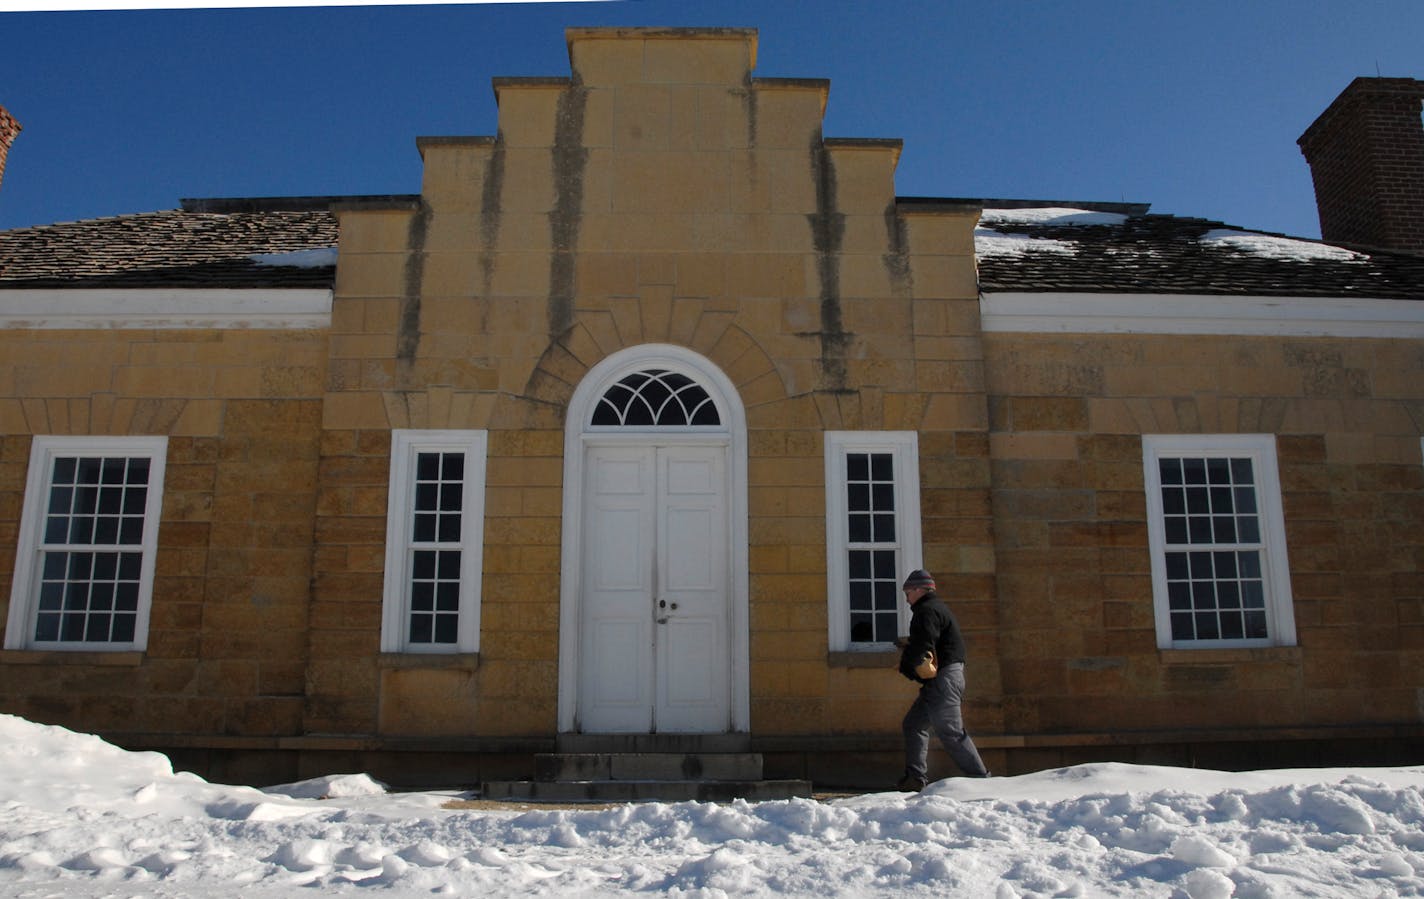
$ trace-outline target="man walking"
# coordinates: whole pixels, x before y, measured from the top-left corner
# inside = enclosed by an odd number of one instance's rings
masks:
[[[934,731],[957,766],[968,776],[987,777],[989,773],[963,725],[961,706],[965,685],[964,667],[965,645],[955,617],[935,591],[935,583],[928,571],[917,569],[909,574],[902,587],[907,602],[913,610],[908,637],[903,648],[898,671],[921,685],[918,696],[903,719],[906,760],[905,772],[896,787],[903,791],[919,792],[927,783],[927,759],[930,731]],[[921,666],[931,657],[937,670]]]

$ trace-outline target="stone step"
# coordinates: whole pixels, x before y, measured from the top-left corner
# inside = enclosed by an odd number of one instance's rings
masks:
[[[762,801],[813,796],[810,781],[794,780],[708,781],[704,780],[570,780],[566,781],[494,781],[483,784],[482,798],[497,800],[567,802],[697,801],[708,802],[723,802],[735,800]]]
[[[534,755],[535,780],[540,782],[583,781],[760,781],[763,774],[763,756],[753,753],[651,753],[647,752],[625,753],[603,752],[599,753],[543,753]]]

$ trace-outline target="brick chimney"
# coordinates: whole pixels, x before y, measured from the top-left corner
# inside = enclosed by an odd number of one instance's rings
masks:
[[[1424,81],[1409,78],[1356,77],[1297,141],[1312,171],[1323,240],[1328,242],[1424,253],[1424,123],[1421,119],[1421,100],[1424,96]]]
[[[2,182],[9,149],[15,138],[21,130],[21,126],[8,112],[4,107],[0,105],[0,182]]]

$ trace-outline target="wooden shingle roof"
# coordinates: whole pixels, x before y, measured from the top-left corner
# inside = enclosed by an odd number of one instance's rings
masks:
[[[1068,208],[987,208],[975,233],[980,289],[987,292],[1055,292],[1326,297],[1424,300],[1424,256],[1407,253],[1355,250],[1279,234],[1248,231],[1206,219]]]
[[[0,231],[0,289],[37,288],[330,288],[334,281],[338,223],[330,208],[331,198],[287,198],[273,201],[184,201],[183,208]]]

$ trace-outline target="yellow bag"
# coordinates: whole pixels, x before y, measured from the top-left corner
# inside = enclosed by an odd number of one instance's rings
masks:
[[[914,671],[917,677],[923,680],[933,679],[937,674],[938,668],[936,655],[933,650],[930,650],[915,667]]]

